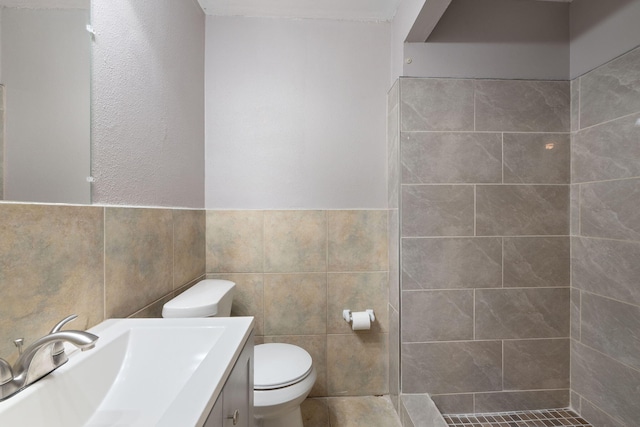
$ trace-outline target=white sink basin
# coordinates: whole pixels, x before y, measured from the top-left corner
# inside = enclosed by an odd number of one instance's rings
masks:
[[[91,426],[194,426],[203,424],[252,329],[254,318],[228,318],[170,319],[110,319],[89,330],[100,337],[94,349],[71,354],[67,363],[39,381],[0,404],[0,426],[56,427]]]

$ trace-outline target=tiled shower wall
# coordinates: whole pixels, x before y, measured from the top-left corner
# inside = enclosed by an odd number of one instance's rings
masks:
[[[560,407],[569,405],[569,299],[569,232],[570,82],[433,79],[402,78],[399,82],[399,188],[401,259],[401,393],[430,393],[442,412],[460,413]]]
[[[596,427],[638,426],[640,422],[640,142],[640,47],[627,54],[584,75],[572,82],[572,127],[574,131],[572,149],[572,224],[571,369],[572,406]]]
[[[339,210],[333,211],[305,210],[227,211],[209,210],[207,214],[206,235],[206,255],[207,277],[233,280],[237,285],[231,314],[256,316],[256,342],[283,342],[301,346],[311,354],[319,376],[310,396],[378,395],[388,393],[388,313],[387,210]],[[378,318],[369,331],[353,332],[342,317],[342,309],[362,311],[373,307]]]
[[[387,150],[388,156],[387,160],[388,208],[389,215],[388,220],[388,253],[389,275],[389,295],[388,300],[389,322],[389,394],[396,411],[401,414],[399,398],[400,392],[400,259],[399,197],[400,182],[399,167],[399,81],[396,81],[388,93],[387,118]]]
[[[76,206],[0,203],[0,357],[13,361],[18,356],[12,340],[23,337],[27,344],[48,333],[55,323],[72,313],[79,316],[69,327],[84,330],[108,318],[133,316],[158,317],[164,301],[205,274],[205,212],[194,210]]]

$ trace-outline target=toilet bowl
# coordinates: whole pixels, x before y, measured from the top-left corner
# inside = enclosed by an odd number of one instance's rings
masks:
[[[256,427],[303,427],[300,406],[311,390],[316,380],[316,373],[311,357],[307,351],[295,345],[279,343],[269,343],[254,346],[254,415]],[[230,317],[235,283],[226,280],[208,279],[199,282],[164,305],[162,314],[164,318],[206,317]]]
[[[254,417],[256,418],[258,427],[302,427],[302,419],[300,409],[300,405],[308,395],[316,380],[316,371],[312,364],[311,356],[303,349],[294,345],[279,343],[269,343],[256,346],[254,352]]]

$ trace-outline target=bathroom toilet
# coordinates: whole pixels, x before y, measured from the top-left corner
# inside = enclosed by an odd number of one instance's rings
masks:
[[[311,390],[316,380],[316,373],[311,357],[307,351],[295,345],[276,343],[255,345],[254,354],[254,414],[256,427],[303,427],[300,406]],[[208,279],[200,282],[166,303],[163,307],[162,316],[166,318],[207,317],[230,317],[235,283],[226,280]]]

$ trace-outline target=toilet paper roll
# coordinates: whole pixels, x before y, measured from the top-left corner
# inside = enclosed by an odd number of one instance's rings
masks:
[[[359,330],[369,330],[371,326],[370,317],[367,312],[352,312],[352,330],[356,331]]]

